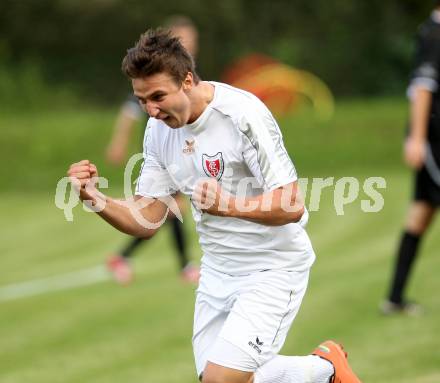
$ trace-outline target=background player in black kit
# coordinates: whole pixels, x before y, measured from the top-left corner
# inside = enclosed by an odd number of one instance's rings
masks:
[[[418,32],[415,59],[415,66],[412,74],[408,93],[410,100],[410,112],[409,133],[405,143],[404,153],[405,161],[415,172],[415,187],[413,200],[410,204],[403,234],[397,254],[397,260],[388,297],[381,307],[383,314],[390,314],[400,312],[411,314],[420,313],[420,306],[407,300],[405,296],[405,291],[421,240],[432,220],[435,212],[440,203],[440,95],[439,91],[440,63],[440,1],[435,1],[436,6],[428,20],[423,23]]]

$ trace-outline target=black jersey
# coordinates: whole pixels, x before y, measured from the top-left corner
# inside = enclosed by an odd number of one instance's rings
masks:
[[[433,146],[436,152],[440,149],[440,12],[433,12],[430,18],[420,26],[417,36],[414,69],[411,76],[410,90],[413,85],[421,85],[425,88],[429,89],[433,94],[433,98],[431,107],[430,120],[428,134],[428,140]]]

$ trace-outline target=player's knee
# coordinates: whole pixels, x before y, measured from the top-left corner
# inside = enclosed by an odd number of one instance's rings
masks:
[[[430,220],[429,218],[421,217],[411,217],[407,219],[406,224],[406,231],[413,235],[420,236],[424,234],[428,228],[430,224]]]
[[[249,374],[241,373],[237,372],[236,374],[232,374],[227,371],[225,371],[221,368],[211,368],[207,367],[204,371],[201,377],[201,382],[204,383],[249,383],[253,381],[252,376],[249,376]]]
[[[226,374],[223,373],[222,368],[218,368],[221,366],[214,366],[209,363],[208,363],[203,372],[201,382],[204,383],[227,383],[227,379]]]
[[[226,383],[226,381],[224,377],[219,374],[210,373],[209,370],[207,372],[205,371],[202,376],[201,382],[204,383]]]
[[[425,232],[427,229],[427,225],[416,225],[412,223],[406,225],[406,232],[407,232],[412,235],[417,236],[422,236]]]
[[[208,375],[204,375],[201,382],[204,383],[233,383],[225,376],[218,376]],[[246,382],[238,382],[237,380],[237,383],[248,383]]]
[[[410,233],[410,234],[419,236],[419,235],[423,234],[426,229],[426,226],[423,221],[417,220],[411,217],[408,217],[405,224],[405,228],[406,232]]]
[[[423,235],[429,226],[431,222],[434,212],[434,208],[428,204],[421,202],[414,202],[410,207],[406,220],[406,231],[414,235]]]

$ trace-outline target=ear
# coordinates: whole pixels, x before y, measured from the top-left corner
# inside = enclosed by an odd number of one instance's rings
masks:
[[[194,80],[192,72],[188,72],[183,82],[182,86],[184,91],[187,91],[191,89],[194,85]]]

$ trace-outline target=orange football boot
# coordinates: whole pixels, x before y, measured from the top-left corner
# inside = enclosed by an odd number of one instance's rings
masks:
[[[330,383],[362,383],[352,370],[348,363],[347,354],[344,350],[342,346],[330,340],[328,340],[319,345],[312,353],[312,354],[320,357],[330,362],[333,366],[335,371]]]

